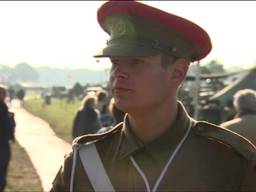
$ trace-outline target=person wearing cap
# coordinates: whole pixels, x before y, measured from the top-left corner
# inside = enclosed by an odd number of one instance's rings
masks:
[[[197,25],[185,19],[144,4],[133,1],[108,1],[101,6],[98,11],[98,21],[103,30],[110,35],[107,46],[94,57],[109,57],[112,63],[110,74],[110,83],[114,99],[118,108],[126,112],[124,122],[107,132],[100,134],[82,136],[73,141],[73,152],[66,156],[64,163],[54,179],[51,191],[201,191],[256,191],[255,152],[255,147],[244,138],[228,130],[206,122],[199,122],[189,116],[181,102],[177,100],[177,92],[186,75],[190,63],[204,58],[211,51],[211,42],[207,32]]]

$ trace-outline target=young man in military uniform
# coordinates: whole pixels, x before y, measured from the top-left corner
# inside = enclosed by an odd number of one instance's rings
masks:
[[[117,107],[127,113],[123,123],[119,124],[113,129],[103,134],[82,136],[73,142],[74,151],[66,157],[64,163],[53,182],[52,191],[256,191],[255,148],[248,140],[230,131],[205,122],[199,122],[189,117],[181,102],[177,101],[176,95],[179,87],[184,79],[190,62],[196,61],[205,57],[211,51],[211,42],[207,33],[197,25],[185,19],[162,11],[138,2],[130,1],[109,1],[102,5],[98,11],[98,21],[100,25],[110,36],[107,46],[96,57],[109,57],[112,63],[110,79],[113,94]]]

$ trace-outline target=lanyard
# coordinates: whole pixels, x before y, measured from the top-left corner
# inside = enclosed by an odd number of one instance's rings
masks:
[[[143,172],[132,156],[130,156],[130,159],[133,165],[141,176],[146,186],[147,192],[156,192],[157,189],[164,176],[167,171],[168,168],[172,162],[177,153],[186,139],[189,134],[190,131],[192,126],[192,121],[190,120],[187,130],[184,136],[180,141],[179,143],[170,157],[168,161],[165,165],[158,178],[152,190],[151,191],[150,186],[148,180]]]

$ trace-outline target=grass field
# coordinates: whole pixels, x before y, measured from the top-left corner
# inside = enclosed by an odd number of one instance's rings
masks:
[[[15,143],[11,145],[12,151],[12,157],[9,166],[7,180],[7,185],[5,191],[6,192],[41,192],[43,191],[39,177],[36,172],[35,169],[28,156],[22,147],[16,142],[17,143]]]
[[[35,115],[43,119],[50,124],[50,125],[55,132],[57,136],[61,138],[70,143],[71,143],[72,139],[72,126],[74,117],[78,108],[80,104],[80,101],[76,101],[73,103],[68,103],[67,104],[65,100],[53,99],[51,100],[51,104],[49,105],[45,105],[43,99],[39,98],[33,98],[25,100],[24,108],[28,111]]]

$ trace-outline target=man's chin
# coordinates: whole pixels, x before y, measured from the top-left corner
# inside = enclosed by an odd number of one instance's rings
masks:
[[[115,99],[115,104],[117,108],[125,112],[131,107],[131,102],[130,101],[132,100],[124,99]]]

